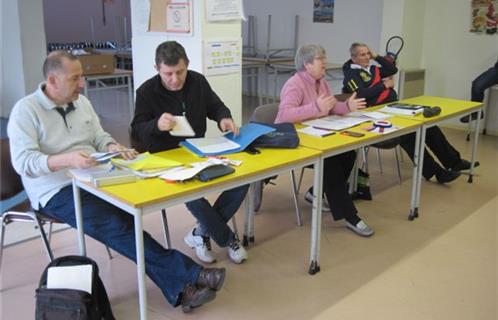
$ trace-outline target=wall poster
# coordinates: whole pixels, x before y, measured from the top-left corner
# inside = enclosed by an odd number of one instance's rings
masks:
[[[498,16],[497,8],[498,4],[498,0],[472,0],[471,5],[471,25],[470,32],[479,33],[483,33],[492,35],[497,34]]]
[[[313,22],[324,23],[333,23],[334,8],[334,4],[335,0],[314,0],[313,5]]]
[[[218,21],[235,20],[243,18],[243,9],[242,0],[206,0],[205,4],[207,21],[211,22]]]
[[[217,40],[204,41],[204,46],[203,50],[204,62],[203,73],[208,76],[211,75],[227,74],[240,72],[241,68],[242,57],[241,53],[242,43],[242,39],[234,39],[230,40],[215,41]]]

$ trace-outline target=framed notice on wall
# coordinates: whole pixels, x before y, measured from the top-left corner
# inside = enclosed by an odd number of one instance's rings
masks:
[[[205,4],[207,21],[211,22],[218,21],[235,20],[243,18],[242,5],[242,0],[206,0]]]
[[[192,24],[192,0],[149,0],[150,2],[149,18],[147,31],[152,32],[161,32],[180,33],[192,35],[193,31]]]
[[[204,62],[203,73],[206,75],[216,75],[234,73],[241,71],[241,52],[242,42],[240,38],[239,39],[218,41],[212,40],[208,41],[204,41],[204,47],[203,52]]]
[[[185,33],[189,33],[191,29],[190,8],[190,2],[182,2],[180,3],[171,3],[167,4],[166,9],[166,32]]]

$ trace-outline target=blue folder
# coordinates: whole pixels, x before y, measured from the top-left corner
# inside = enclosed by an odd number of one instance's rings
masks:
[[[263,135],[276,130],[276,129],[271,127],[256,123],[249,123],[242,126],[239,130],[240,132],[238,136],[235,136],[232,132],[225,135],[226,138],[238,144],[239,146],[235,148],[227,149],[218,152],[210,153],[204,153],[201,151],[191,143],[187,140],[192,140],[203,139],[208,142],[209,138],[201,138],[187,139],[179,143],[181,146],[186,148],[197,155],[202,157],[207,156],[214,156],[227,154],[234,153],[242,151],[250,144],[259,137]]]

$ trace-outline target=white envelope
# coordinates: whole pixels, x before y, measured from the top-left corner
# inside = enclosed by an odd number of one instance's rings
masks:
[[[175,125],[171,131],[168,132],[173,136],[190,137],[196,136],[195,135],[195,133],[190,124],[185,116],[174,116],[175,120]]]

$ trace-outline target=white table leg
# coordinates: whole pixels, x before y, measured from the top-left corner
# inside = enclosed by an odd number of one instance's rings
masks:
[[[140,319],[145,320],[147,319],[147,300],[145,284],[145,262],[144,255],[143,236],[142,213],[140,209],[134,213],[134,224],[136,247],[136,253],[137,273],[138,281],[139,297]]]
[[[313,195],[314,196],[313,203],[312,214],[311,237],[311,245],[309,274],[313,275],[320,271],[319,261],[320,249],[321,226],[322,208],[323,180],[322,176],[323,168],[323,158],[320,156],[318,160],[314,164],[314,172]]]
[[[413,219],[418,217],[419,213],[422,174],[423,170],[425,146],[426,127],[423,124],[416,133],[415,145],[414,156],[414,180],[415,188],[415,195],[412,187],[412,205],[409,217],[409,220],[413,220]]]
[[[480,129],[481,115],[483,111],[483,108],[481,107],[478,112],[474,133],[474,137],[472,145],[471,165],[469,174],[468,183],[472,183],[473,182],[473,178],[474,164],[476,160],[476,156],[478,140],[479,132]]]
[[[248,246],[252,242],[253,244],[255,240],[254,237],[254,198],[253,200],[254,188],[252,183],[250,183],[248,191],[244,202],[245,208],[245,223],[243,239],[243,246]]]
[[[80,188],[76,185],[76,182],[73,178],[73,184],[72,182],[73,190],[73,194],[75,209],[75,214],[77,229],[77,235],[79,247],[80,255],[85,256],[86,256],[86,248],[84,236],[84,231],[82,214],[81,205]]]

